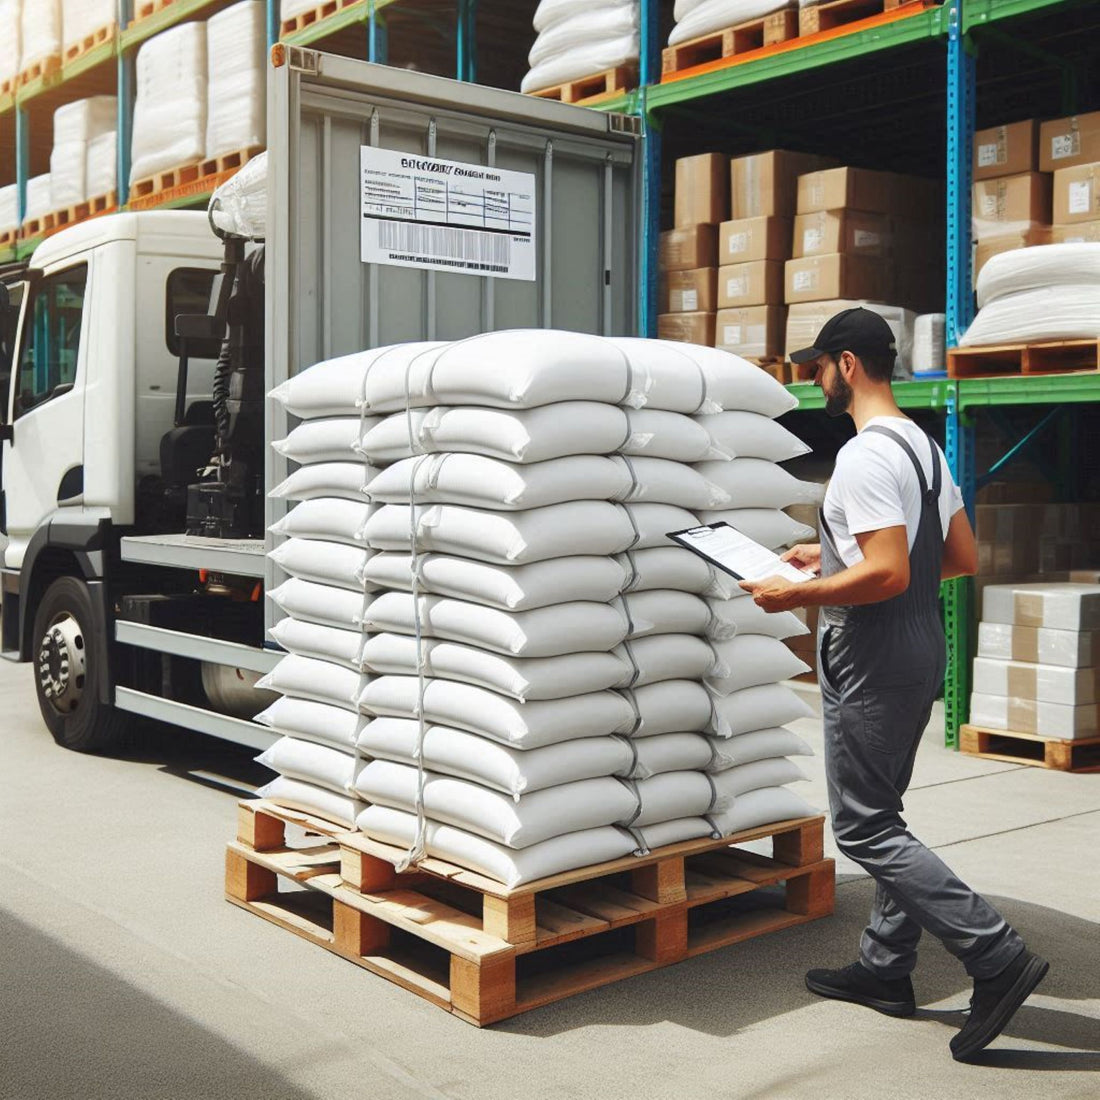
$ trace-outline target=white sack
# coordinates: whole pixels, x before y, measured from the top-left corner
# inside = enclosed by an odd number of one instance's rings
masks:
[[[817,811],[798,795],[783,786],[753,790],[735,799],[730,809],[711,816],[711,820],[720,836],[728,836],[764,825],[816,815]]]
[[[724,727],[719,730],[719,736],[734,736],[767,728],[781,726],[788,722],[812,716],[813,710],[791,689],[779,684],[769,684],[742,689],[715,701],[716,720]]]
[[[960,341],[960,346],[986,346],[1007,343],[1027,343],[1079,339],[1094,339],[1100,336],[1100,283],[1085,285],[1059,285],[1043,287],[997,298],[982,308]]]
[[[360,734],[370,723],[368,719],[344,708],[283,695],[253,719],[258,723],[290,737],[309,740],[347,750],[355,748]]]
[[[360,657],[364,641],[362,633],[358,631],[326,626],[285,616],[268,631],[273,640],[289,653],[336,663],[359,673],[362,667]]]
[[[318,5],[317,0],[281,0],[280,13],[280,20],[285,21],[293,18],[298,15],[315,10]]]
[[[1077,242],[1023,248],[995,255],[983,266],[976,283],[977,304],[981,308],[996,300],[1028,291],[1057,286],[1100,286],[1100,243]]]
[[[515,887],[570,870],[623,857],[634,851],[636,842],[625,832],[612,826],[566,834],[517,852],[458,828],[429,821],[426,836],[428,854],[477,871],[509,887]],[[368,836],[401,847],[409,847],[417,836],[417,820],[415,815],[381,806],[371,806],[361,812],[356,820],[357,827]]]
[[[627,777],[641,780],[669,772],[709,770],[717,755],[711,746],[712,739],[697,733],[681,733],[674,732],[636,739],[632,743],[635,750],[635,759]]]
[[[7,33],[0,35],[0,83],[14,81],[21,69],[21,17],[23,0],[0,0],[0,26],[7,28]],[[6,228],[15,228],[19,223],[16,215],[16,221]],[[4,224],[0,220],[0,228],[5,228]]]
[[[0,231],[13,230],[19,226],[18,204],[18,184],[12,184],[0,188]]]
[[[593,0],[540,0],[533,16],[533,26],[536,31],[541,32],[558,23],[588,11],[593,7]],[[599,0],[599,7],[610,9],[628,9],[637,7],[638,0]]]
[[[718,413],[699,415],[694,421],[708,433],[715,446],[732,458],[755,458],[778,463],[810,453],[811,448],[790,431],[770,418],[758,413],[731,410]]]
[[[717,837],[714,828],[706,818],[692,817],[672,820],[640,828],[632,828],[631,831],[637,842],[636,855],[644,855],[653,850],[673,844],[677,844],[697,839]]]
[[[363,615],[372,600],[371,596],[349,590],[298,579],[293,577],[265,594],[285,613],[298,619],[346,630],[361,630]]]
[[[636,829],[680,818],[701,816],[721,808],[726,808],[727,801],[721,797],[711,779],[701,771],[678,771],[660,774],[635,783],[640,806],[636,818],[618,823]]]
[[[532,92],[637,62],[640,49],[640,35],[636,30],[609,38],[589,41],[566,52],[550,56],[530,70],[521,83],[521,92]]]
[[[134,110],[131,153],[131,183],[163,171],[194,163],[204,157],[207,110],[207,45],[205,24],[197,22],[180,24],[146,41],[139,49],[136,65],[136,98]]]
[[[669,38],[669,45],[673,46],[742,23],[758,19],[773,12],[797,5],[779,0],[704,0],[689,7],[680,0],[675,9],[677,22]]]
[[[323,660],[304,657],[292,654],[283,658],[275,668],[256,683],[257,689],[269,690],[297,698],[355,710],[365,679],[358,673]]]
[[[467,779],[515,797],[531,792],[585,779],[618,774],[625,775],[632,769],[634,757],[629,740],[613,736],[586,738],[543,747],[520,750],[464,730],[432,725],[424,732],[423,753],[425,767],[432,771]],[[415,719],[377,718],[363,728],[358,743],[361,752],[375,758],[414,765],[420,725]]]
[[[299,467],[269,492],[270,498],[302,501],[323,498],[337,498],[360,502],[367,499],[367,488],[378,471],[373,467],[356,461],[316,463]]]
[[[795,763],[784,757],[774,757],[737,765],[713,774],[711,778],[717,793],[715,810],[719,813],[729,808],[736,800],[754,790],[780,786],[808,778]]]
[[[348,545],[366,546],[363,533],[367,520],[378,510],[378,506],[364,502],[357,502],[329,496],[300,502],[270,528],[273,533],[290,537],[331,541]]]
[[[773,462],[755,458],[737,458],[732,460],[699,463],[694,467],[707,481],[716,485],[729,496],[728,509],[765,508],[784,508],[794,504],[820,504],[824,494],[824,486],[813,482],[801,481]]]
[[[26,186],[24,223],[39,218],[52,211],[51,181],[49,173],[28,179]]]
[[[718,620],[734,629],[737,635],[763,635],[781,640],[808,634],[809,628],[792,612],[768,613],[758,606],[749,594],[744,593],[731,599],[710,601],[710,607]]]
[[[817,538],[814,529],[793,519],[781,510],[774,508],[741,508],[721,511],[700,511],[698,515],[700,524],[726,522],[743,534],[769,548],[777,551],[788,546]]]
[[[365,807],[358,799],[342,795],[310,783],[284,776],[280,776],[256,791],[257,797],[267,799],[281,806],[311,814],[351,829]]]
[[[87,144],[83,142],[69,142],[61,144],[55,144],[50,154],[50,210],[59,210],[82,203],[86,198],[86,174]]]
[[[88,143],[85,170],[85,180],[86,198],[91,199],[106,195],[117,190],[117,157],[118,153],[117,132],[113,129],[94,138]]]
[[[706,678],[707,685],[718,694],[725,695],[731,692],[791,678],[809,671],[809,667],[792,652],[783,642],[771,637],[747,634],[714,643],[714,649],[722,667],[722,671],[712,671]]]
[[[62,27],[64,48],[81,44],[85,38],[92,36],[97,30],[117,24],[118,15],[117,0],[62,0]],[[29,0],[34,5],[41,0]]]
[[[267,223],[267,151],[253,157],[213,192],[208,207],[208,216],[213,227],[227,234],[255,241],[266,239]]]
[[[62,17],[61,0],[24,0],[21,19],[21,69],[26,70],[35,63],[62,54]]]
[[[305,781],[344,795],[352,793],[358,764],[355,754],[312,742],[285,736],[255,759],[258,763],[288,777]]]
[[[118,120],[118,102],[115,96],[95,96],[79,99],[63,105],[54,112],[53,142],[55,146],[73,143],[87,143],[116,129]],[[113,15],[103,23],[115,21]]]
[[[769,728],[746,733],[726,739],[711,737],[706,739],[713,752],[713,758],[705,769],[710,772],[716,772],[766,759],[796,755],[813,756],[813,750],[805,740],[792,731],[784,728]]]
[[[369,432],[381,422],[381,418],[375,417],[362,418],[348,416],[305,421],[292,430],[285,439],[275,441],[272,445],[276,452],[299,464],[337,462],[348,462],[355,458],[362,432]]]
[[[267,58],[266,5],[262,0],[244,0],[211,16],[206,23],[209,82],[205,145],[206,159],[266,144],[266,62]]]
[[[593,42],[606,40],[639,33],[639,13],[636,5],[624,5],[599,3],[577,11],[567,18],[554,20],[553,24],[540,32],[528,55],[528,63],[532,68],[543,62],[561,57]]]
[[[290,538],[274,548],[268,555],[281,569],[292,577],[362,593],[376,587],[363,582],[362,571],[373,553],[362,547],[311,539]]]

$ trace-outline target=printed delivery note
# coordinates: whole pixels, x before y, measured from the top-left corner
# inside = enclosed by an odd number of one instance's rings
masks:
[[[536,279],[536,181],[534,175],[365,146],[361,148],[362,219],[361,258],[365,262],[529,281]]]

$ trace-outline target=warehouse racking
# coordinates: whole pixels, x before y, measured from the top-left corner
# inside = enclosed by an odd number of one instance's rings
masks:
[[[643,332],[656,334],[657,239],[675,157],[701,151],[749,152],[780,145],[836,156],[855,164],[946,178],[944,307],[949,344],[955,344],[973,316],[970,222],[970,155],[974,129],[1035,115],[1049,117],[1100,108],[1100,88],[1089,82],[1100,52],[1100,7],[1088,0],[953,0],[938,6],[919,0],[836,28],[661,76],[661,49],[671,24],[671,0],[641,0],[642,36],[639,88],[601,103],[600,108],[639,116],[645,140],[640,314]],[[1096,491],[1072,445],[1100,406],[1100,372],[1061,375],[919,380],[897,386],[899,402],[940,438],[971,510],[980,484],[1021,454],[1038,451],[1064,500]],[[518,87],[532,40],[534,0],[319,0],[313,14],[280,25],[278,0],[267,0],[268,39],[503,87]],[[0,186],[46,171],[52,139],[52,113],[61,104],[87,95],[114,94],[119,98],[119,206],[127,204],[135,51],[146,39],[178,22],[211,16],[233,0],[119,0],[118,26],[88,51],[0,99]],[[971,582],[945,584],[943,598],[951,654],[945,693],[948,744],[954,745],[967,713],[974,599]],[[823,447],[842,438],[817,415],[823,402],[811,385],[792,385],[802,403],[795,428]],[[1004,438],[1004,457],[982,476],[976,466],[976,432],[995,428]],[[0,262],[28,257],[39,240],[25,238],[0,256]],[[167,204],[201,205],[206,194],[190,194]]]

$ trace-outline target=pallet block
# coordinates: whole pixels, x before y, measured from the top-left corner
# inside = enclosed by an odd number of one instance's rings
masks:
[[[135,210],[149,209],[192,197],[207,194],[231,177],[246,163],[263,150],[260,146],[245,149],[160,172],[135,182],[130,189],[129,208]]]
[[[676,73],[710,62],[743,55],[765,47],[794,38],[798,35],[798,12],[793,9],[785,9],[666,48],[662,52],[662,75]]]
[[[637,68],[633,66],[619,66],[593,75],[528,93],[536,97],[551,99],[574,105],[584,105],[596,103],[608,98],[621,95],[637,86]]]
[[[173,4],[175,0],[135,0],[130,26],[154,15]]]
[[[59,73],[61,68],[61,54],[56,54],[38,60],[21,70],[18,77],[18,85],[22,87],[40,79],[44,79],[52,77]]]
[[[913,14],[931,6],[936,6],[939,0],[827,0],[827,2],[799,9],[799,36],[804,37],[851,24],[888,12],[900,12],[905,9],[904,14]]]
[[[966,378],[1059,373],[1100,370],[1100,342],[1095,339],[1083,339],[1029,344],[1011,344],[980,347],[948,348],[947,361],[949,378]]]
[[[367,6],[366,0],[322,0],[315,7],[283,21],[280,26],[280,37],[284,38],[348,8],[359,6],[366,10]]]
[[[118,30],[116,22],[98,28],[90,34],[85,36],[78,42],[74,42],[65,47],[62,60],[63,66],[70,65],[88,53],[105,43],[112,42],[117,38]]]
[[[9,249],[13,248],[19,239],[20,232],[18,228],[12,228],[0,231],[0,249]]]
[[[1068,740],[1049,738],[1033,734],[967,725],[960,727],[960,752],[988,759],[1029,765],[1068,772],[1100,772],[1100,737]]]
[[[412,873],[396,873],[395,864],[404,852],[356,833],[333,832],[338,827],[258,801],[240,803],[238,836],[225,853],[227,900],[402,986],[479,1027],[566,997],[747,939],[829,915],[834,910],[834,862],[823,858],[823,817],[771,824],[726,839],[690,842],[573,871],[511,889],[484,876],[439,859],[425,858]],[[285,845],[285,821],[326,829],[317,845],[291,849]],[[772,857],[738,849],[733,845],[771,837]]]

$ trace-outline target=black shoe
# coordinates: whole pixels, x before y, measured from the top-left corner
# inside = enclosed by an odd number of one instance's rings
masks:
[[[825,997],[856,1003],[895,1017],[911,1016],[917,1010],[912,983],[909,976],[897,979],[880,979],[858,961],[842,969],[816,969],[808,972],[805,979],[807,988],[812,992]]]
[[[961,1030],[949,1041],[954,1060],[964,1061],[980,1051],[999,1035],[1016,1011],[1037,986],[1049,969],[1049,963],[1025,949],[1001,974],[989,979],[975,980],[969,1018]]]

